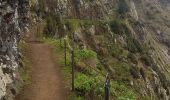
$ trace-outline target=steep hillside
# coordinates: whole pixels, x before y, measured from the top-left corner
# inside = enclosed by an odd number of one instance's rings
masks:
[[[170,4],[168,0],[109,0],[59,0],[56,3],[57,7],[55,8],[60,17],[62,16],[62,23],[64,23],[67,29],[66,34],[73,32],[76,36],[76,40],[78,45],[90,49],[94,51],[98,54],[98,58],[102,64],[112,75],[114,81],[120,81],[136,90],[137,93],[144,99],[154,99],[154,100],[158,99],[169,100],[169,82],[170,78],[169,76],[170,58],[169,51],[170,43],[169,34],[170,30],[169,28],[170,22],[169,7],[168,5]],[[47,5],[45,9],[50,9],[51,5]],[[45,10],[46,13],[50,13],[50,10]],[[55,32],[55,36],[58,34]],[[125,75],[122,74],[125,73]]]
[[[111,99],[122,100],[123,98],[137,100],[170,100],[170,0],[30,0],[28,7],[28,0],[0,0],[0,11],[1,9],[0,18],[1,22],[0,45],[0,59],[1,57],[0,76],[2,81],[0,81],[0,98],[2,98],[6,93],[9,94],[6,88],[6,84],[16,83],[17,77],[17,68],[19,63],[20,57],[17,49],[21,34],[22,31],[27,30],[28,16],[28,10],[30,6],[32,27],[36,23],[47,21],[46,22],[43,33],[45,37],[65,38],[69,45],[67,46],[75,47],[76,63],[76,71],[78,74],[76,78],[76,89],[75,94],[87,100],[95,99],[99,100],[103,98],[104,94],[101,89],[103,84],[100,80],[104,80],[105,77],[100,73],[106,75],[108,72],[111,79]],[[86,67],[90,65],[94,69],[98,72],[93,72],[91,68]],[[15,89],[11,88],[11,92],[15,95]]]

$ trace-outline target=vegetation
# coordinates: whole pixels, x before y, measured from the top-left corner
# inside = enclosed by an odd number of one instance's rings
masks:
[[[77,71],[76,73],[75,80],[75,93],[71,94],[70,96],[70,100],[85,100],[89,98],[95,100],[102,100],[104,96],[104,90],[105,76],[99,73],[97,73],[101,71],[96,68],[94,69],[99,71],[95,72],[97,71],[90,71],[90,73],[85,73],[81,71]],[[129,87],[123,83],[119,83],[115,81],[111,81],[111,96],[117,99],[118,100],[128,100],[128,99],[132,100],[136,100],[136,95],[134,91]],[[54,49],[57,51],[57,54],[61,53],[60,54],[62,55],[58,55],[56,56],[60,56],[61,65],[65,66],[64,65],[64,52],[62,48],[60,48],[60,44],[59,40],[48,38],[44,38],[44,40],[55,47]],[[96,57],[96,53],[94,51],[88,50],[76,50],[76,54],[79,59],[95,58]],[[65,74],[69,81],[71,78],[69,73],[71,73],[71,67],[63,67]],[[69,52],[67,52],[68,54],[68,63],[67,65],[69,66],[71,62],[70,62],[69,58],[70,58]],[[121,77],[126,77],[130,75],[125,74],[123,75],[119,74],[117,75]],[[119,71],[125,68],[126,70],[127,65],[123,65],[122,63],[122,67]],[[128,71],[120,71],[123,72],[123,73]],[[119,68],[121,67],[117,67],[115,68]],[[63,41],[62,44],[63,46]],[[89,68],[91,67],[86,67]]]
[[[65,34],[64,23],[59,13],[57,14],[50,13],[46,19],[46,25],[44,29],[44,33],[46,37],[47,36],[51,37],[56,36],[60,38],[64,36]]]
[[[85,50],[80,50],[76,51],[76,58],[78,59],[82,59],[95,58],[97,57],[97,55],[94,51],[90,50],[87,50],[83,49]]]
[[[23,62],[20,62],[20,66],[22,67],[19,67],[19,72],[22,79],[24,83],[24,85],[30,84],[31,82],[31,78],[30,74],[31,70],[31,62],[28,52],[28,44],[26,44],[23,40],[21,43],[20,41],[19,48],[19,49],[23,55],[23,59],[22,57]]]
[[[72,33],[76,31],[79,27],[84,26],[85,28],[89,28],[91,25],[95,25],[98,24],[98,21],[87,20],[73,19],[66,19],[65,18],[64,23],[68,29],[69,33]]]
[[[127,48],[130,52],[135,53],[141,53],[142,52],[142,48],[139,42],[135,39],[131,37],[129,39],[128,37],[127,44]]]
[[[100,76],[101,75],[94,77],[96,76],[90,76],[83,74],[79,73],[76,78],[75,82],[76,90],[78,93],[78,94],[87,98],[89,98],[85,96],[88,96],[94,99],[95,97],[95,100],[102,100],[102,97],[104,97],[104,84],[103,86],[104,81],[104,77]],[[129,99],[132,100],[136,100],[136,95],[133,91],[123,84],[122,83],[112,82],[111,80],[111,85],[110,89],[111,97],[117,98],[117,100],[125,100],[123,99],[127,100]]]
[[[150,57],[148,53],[149,50],[147,46],[139,42],[131,32],[131,29],[133,29],[133,26],[139,26],[143,27],[142,22],[136,21],[131,20],[130,16],[126,19],[125,17],[130,10],[129,5],[129,1],[125,0],[119,0],[118,7],[116,10],[119,16],[115,19],[108,21],[101,21],[85,19],[62,19],[60,13],[50,13],[57,9],[55,9],[56,3],[52,2],[56,0],[49,0],[48,2],[45,0],[39,0],[39,7],[37,11],[38,14],[46,19],[46,26],[44,31],[46,38],[42,39],[49,44],[53,46],[54,50],[57,52],[57,56],[61,66],[65,66],[64,55],[63,43],[62,38],[67,34],[70,39],[73,32],[78,32],[83,33],[82,37],[84,38],[84,34],[89,33],[89,29],[93,24],[95,27],[95,36],[87,36],[87,40],[83,40],[88,49],[79,49],[79,42],[75,43],[75,62],[76,60],[75,67],[76,72],[75,79],[75,86],[76,90],[72,95],[71,93],[70,99],[75,100],[97,99],[98,100],[103,99],[104,95],[104,88],[105,76],[101,75],[102,72],[106,75],[107,72],[111,73],[113,80],[111,80],[111,96],[116,100],[136,100],[138,95],[136,91],[129,85],[131,81],[144,81],[146,77],[153,77],[146,74],[152,72],[146,72],[146,69],[152,66],[153,62]],[[66,74],[67,81],[70,81],[71,65],[71,57],[69,48],[67,48],[67,66],[63,68],[65,74]],[[160,14],[159,9],[152,7],[145,11],[149,19],[153,19],[154,20],[159,18]],[[160,77],[161,81],[165,81],[165,82],[162,82],[165,88],[168,83],[166,83],[166,78],[162,73],[158,73]],[[91,68],[86,64],[87,60],[91,61],[95,59],[97,61],[93,64],[96,65]],[[22,76],[25,81],[29,80],[28,74],[23,74]],[[53,36],[60,38],[62,40],[52,38]],[[50,5],[48,8],[48,14],[45,6]],[[24,65],[28,65],[29,62],[26,60]],[[110,25],[110,31],[108,28],[106,24]],[[156,72],[159,72],[156,66],[155,68]],[[31,0],[32,4],[34,4],[34,0]],[[130,18],[131,23],[127,23]],[[74,42],[68,40],[70,44]],[[93,40],[93,43],[89,42],[89,40]],[[93,1],[95,0],[90,0],[90,2]],[[97,14],[101,12],[96,12]],[[143,78],[142,80],[141,75]],[[148,11],[151,10],[151,12]],[[118,38],[121,37],[121,39]]]
[[[110,21],[109,24],[111,28],[111,31],[115,33],[115,34],[124,35],[125,34],[126,35],[130,35],[130,33],[128,29],[124,20],[122,19],[118,19],[116,20]]]
[[[101,48],[107,49],[107,45],[109,42],[111,46],[110,48],[107,52],[105,56],[111,57],[110,62],[112,62],[107,65],[108,66],[115,71],[112,71],[112,72],[114,76],[114,82],[112,79],[111,84],[111,96],[117,100],[135,100],[137,99],[137,95],[135,91],[129,86],[130,81],[133,79],[139,79],[141,73],[144,78],[146,77],[145,70],[137,67],[132,66],[132,62],[134,64],[138,64],[138,61],[137,54],[146,54],[147,49],[143,47],[132,35],[125,21],[126,20],[119,19],[117,20],[109,21],[110,28],[114,35],[113,39],[112,40],[108,32],[106,34],[102,34],[102,39],[104,39],[104,41],[99,43],[101,43]],[[105,76],[101,75],[100,71],[101,72],[104,72],[105,75],[107,71],[106,70],[106,69],[97,58],[100,54],[97,55],[97,53],[89,49],[79,49],[77,43],[75,47],[76,65],[75,86],[75,90],[76,90],[70,97],[70,99],[74,100],[75,98],[78,100],[83,100],[94,97],[94,100],[101,100],[104,96],[104,88]],[[74,32],[78,30],[83,26],[86,29],[90,29],[88,28],[92,25],[101,26],[106,26],[101,22],[85,20],[73,19],[66,19],[62,21],[56,21],[56,23],[52,22],[52,20],[55,20],[55,16],[51,21],[47,22],[48,26],[51,27],[57,25],[55,26],[58,28],[61,24],[61,26],[65,25],[66,26],[66,30],[65,30],[68,34]],[[59,60],[61,65],[64,66],[64,61],[63,46],[59,46],[64,44],[57,39],[46,38],[45,41],[54,46],[58,53],[60,53],[60,58]],[[99,61],[95,63],[97,67],[91,66],[94,68],[91,68],[85,64],[85,63],[88,58],[88,60],[97,59],[97,61]],[[125,39],[126,43],[124,44],[119,43],[121,42],[114,43],[114,38],[118,37],[116,36],[121,36]],[[68,74],[66,75],[69,81],[70,79],[71,67],[63,67],[64,71],[64,72]],[[67,53],[67,66],[71,65],[70,57],[71,58],[70,54],[70,50],[68,50]],[[54,23],[55,25],[52,25],[48,24],[49,23]],[[142,59],[147,63],[148,63],[146,59]],[[98,28],[102,30],[101,27],[96,27]],[[78,66],[81,66],[81,70],[79,69],[80,67]],[[47,32],[49,35],[51,32],[50,33]],[[55,34],[51,35],[52,36]],[[97,39],[99,38],[94,38]]]
[[[130,52],[128,55],[128,57],[132,63],[137,64],[138,60],[137,62],[137,57],[135,56],[136,55]]]
[[[48,36],[54,36],[57,31],[58,26],[57,28],[57,22],[56,22],[54,17],[52,16],[48,16],[47,20],[46,21],[46,26],[44,32],[45,35]]]

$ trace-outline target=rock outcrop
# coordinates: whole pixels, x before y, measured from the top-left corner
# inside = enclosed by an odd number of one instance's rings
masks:
[[[18,74],[17,70],[19,66],[20,58],[21,56],[18,50],[18,44],[20,40],[21,34],[25,29],[27,26],[28,19],[29,15],[28,10],[29,12],[29,1],[27,0],[0,0],[0,100],[11,100],[13,95],[16,93],[15,86],[16,81],[18,81]]]

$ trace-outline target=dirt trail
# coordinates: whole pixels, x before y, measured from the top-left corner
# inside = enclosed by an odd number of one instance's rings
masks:
[[[53,54],[53,50],[47,44],[39,42],[33,41],[29,43],[32,60],[32,78],[32,82],[30,85],[26,86],[25,87],[23,91],[20,92],[22,93],[18,95],[15,99],[16,100],[66,100],[66,94],[63,87],[61,74],[59,66],[57,66],[55,58]]]

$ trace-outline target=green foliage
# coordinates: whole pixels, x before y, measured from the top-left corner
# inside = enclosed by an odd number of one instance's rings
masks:
[[[116,70],[115,75],[116,80],[118,81],[125,82],[125,83],[128,82],[129,82],[129,81],[131,77],[130,78],[131,74],[130,76],[130,71],[131,65],[128,64],[130,63],[120,62],[115,62],[113,66],[114,70]]]
[[[126,84],[114,82],[112,84],[114,91],[114,95],[117,99],[115,100],[137,100],[136,95],[133,90],[133,89],[130,88],[125,85]]]
[[[104,89],[105,77],[96,72],[94,73],[92,72],[89,74],[84,73],[80,72],[76,72],[75,79],[75,94],[77,95],[72,95],[70,98],[70,100],[86,100],[89,98],[92,100],[103,100],[104,96]],[[115,98],[117,100],[136,100],[136,95],[132,88],[128,87],[125,82],[124,80],[128,80],[130,75],[130,71],[129,71],[131,66],[129,64],[120,62],[118,62],[114,64],[114,69],[116,70],[116,74],[115,74],[117,78],[116,77],[115,81],[111,80],[110,92],[111,98]],[[89,50],[76,50],[75,55],[77,60],[78,59],[83,59],[96,58],[97,54],[93,51]],[[61,56],[59,60],[63,59],[63,54],[62,56],[63,49],[61,49],[59,45],[60,43],[60,41],[55,39],[49,39],[51,38],[45,40],[56,48],[58,53],[61,53]],[[70,67],[65,67],[65,73],[70,73],[71,71]],[[123,83],[114,82],[116,81],[120,81]],[[116,79],[120,79],[121,80],[116,80]],[[70,58],[70,57],[71,56],[67,57]],[[100,67],[100,64],[99,65]]]
[[[49,13],[48,17],[46,19],[46,25],[44,29],[44,34],[47,36],[51,36],[52,38],[55,34],[56,35],[60,38],[64,36],[65,34],[64,23],[60,14],[59,13],[55,14],[57,13]]]
[[[94,51],[90,50],[88,50],[82,49],[84,50],[80,50],[76,51],[76,58],[80,60],[83,59],[96,58],[97,56],[97,55]]]
[[[87,28],[91,27],[93,25],[98,23],[92,20],[81,20],[81,25],[82,25]]]
[[[97,97],[96,98],[100,98],[104,97],[104,78],[99,75],[100,76],[91,76],[84,74],[80,73],[75,76],[77,76],[75,80],[75,88],[79,95],[86,97],[84,98],[89,98],[85,96],[89,96],[90,94],[91,98]],[[94,99],[96,100],[98,100],[96,99]],[[98,99],[99,100],[101,99]]]
[[[57,30],[55,29],[59,28],[57,26],[57,22],[56,22],[54,17],[52,16],[48,16],[48,18],[46,20],[46,26],[44,32],[45,35],[48,36],[54,36]]]
[[[69,98],[69,100],[85,100],[85,98],[81,96],[74,94],[75,95],[70,95]]]
[[[96,98],[93,100],[102,100],[100,99],[104,97],[104,88],[105,78],[99,75],[95,77],[96,76],[90,76],[80,73],[75,76],[77,76],[75,80],[75,86],[76,90],[79,94],[80,95],[85,96],[91,94],[89,93],[94,93],[92,98],[94,97]],[[117,100],[136,100],[136,95],[133,90],[134,89],[131,89],[124,84],[123,83],[119,83],[111,81],[110,92],[111,97],[117,98]],[[96,95],[98,97],[95,97]],[[97,98],[99,99],[96,99]]]
[[[80,20],[76,19],[66,19],[64,22],[64,23],[67,27],[69,32],[71,33],[75,32],[75,30],[79,27],[80,23]]]
[[[94,79],[84,74],[78,74],[75,80],[75,85],[76,91],[78,91],[85,94],[87,92],[91,92],[89,91],[93,90],[94,86],[93,85]]]
[[[49,37],[45,37],[41,39],[43,40],[41,41],[44,41],[50,45],[52,45],[57,52],[61,52],[62,53],[63,52],[64,54],[64,49],[61,47],[64,46],[64,42],[61,38],[61,42],[60,39],[57,39]]]
[[[130,36],[127,40],[127,47],[130,52],[135,53],[139,53],[137,52],[142,53],[142,48],[139,42],[135,39],[131,37]]]
[[[92,25],[96,25],[100,23],[99,21],[87,20],[73,19],[66,19],[65,18],[64,23],[67,27],[69,32],[72,33],[76,31],[79,27],[84,26],[86,28],[88,28],[92,26]]]
[[[24,82],[24,85],[30,84],[31,82],[31,78],[30,74],[31,70],[31,63],[30,58],[28,54],[28,44],[27,44],[23,41],[21,41],[19,45],[19,49],[20,51],[23,55],[22,62],[22,66],[19,67],[19,72],[21,77]]]

